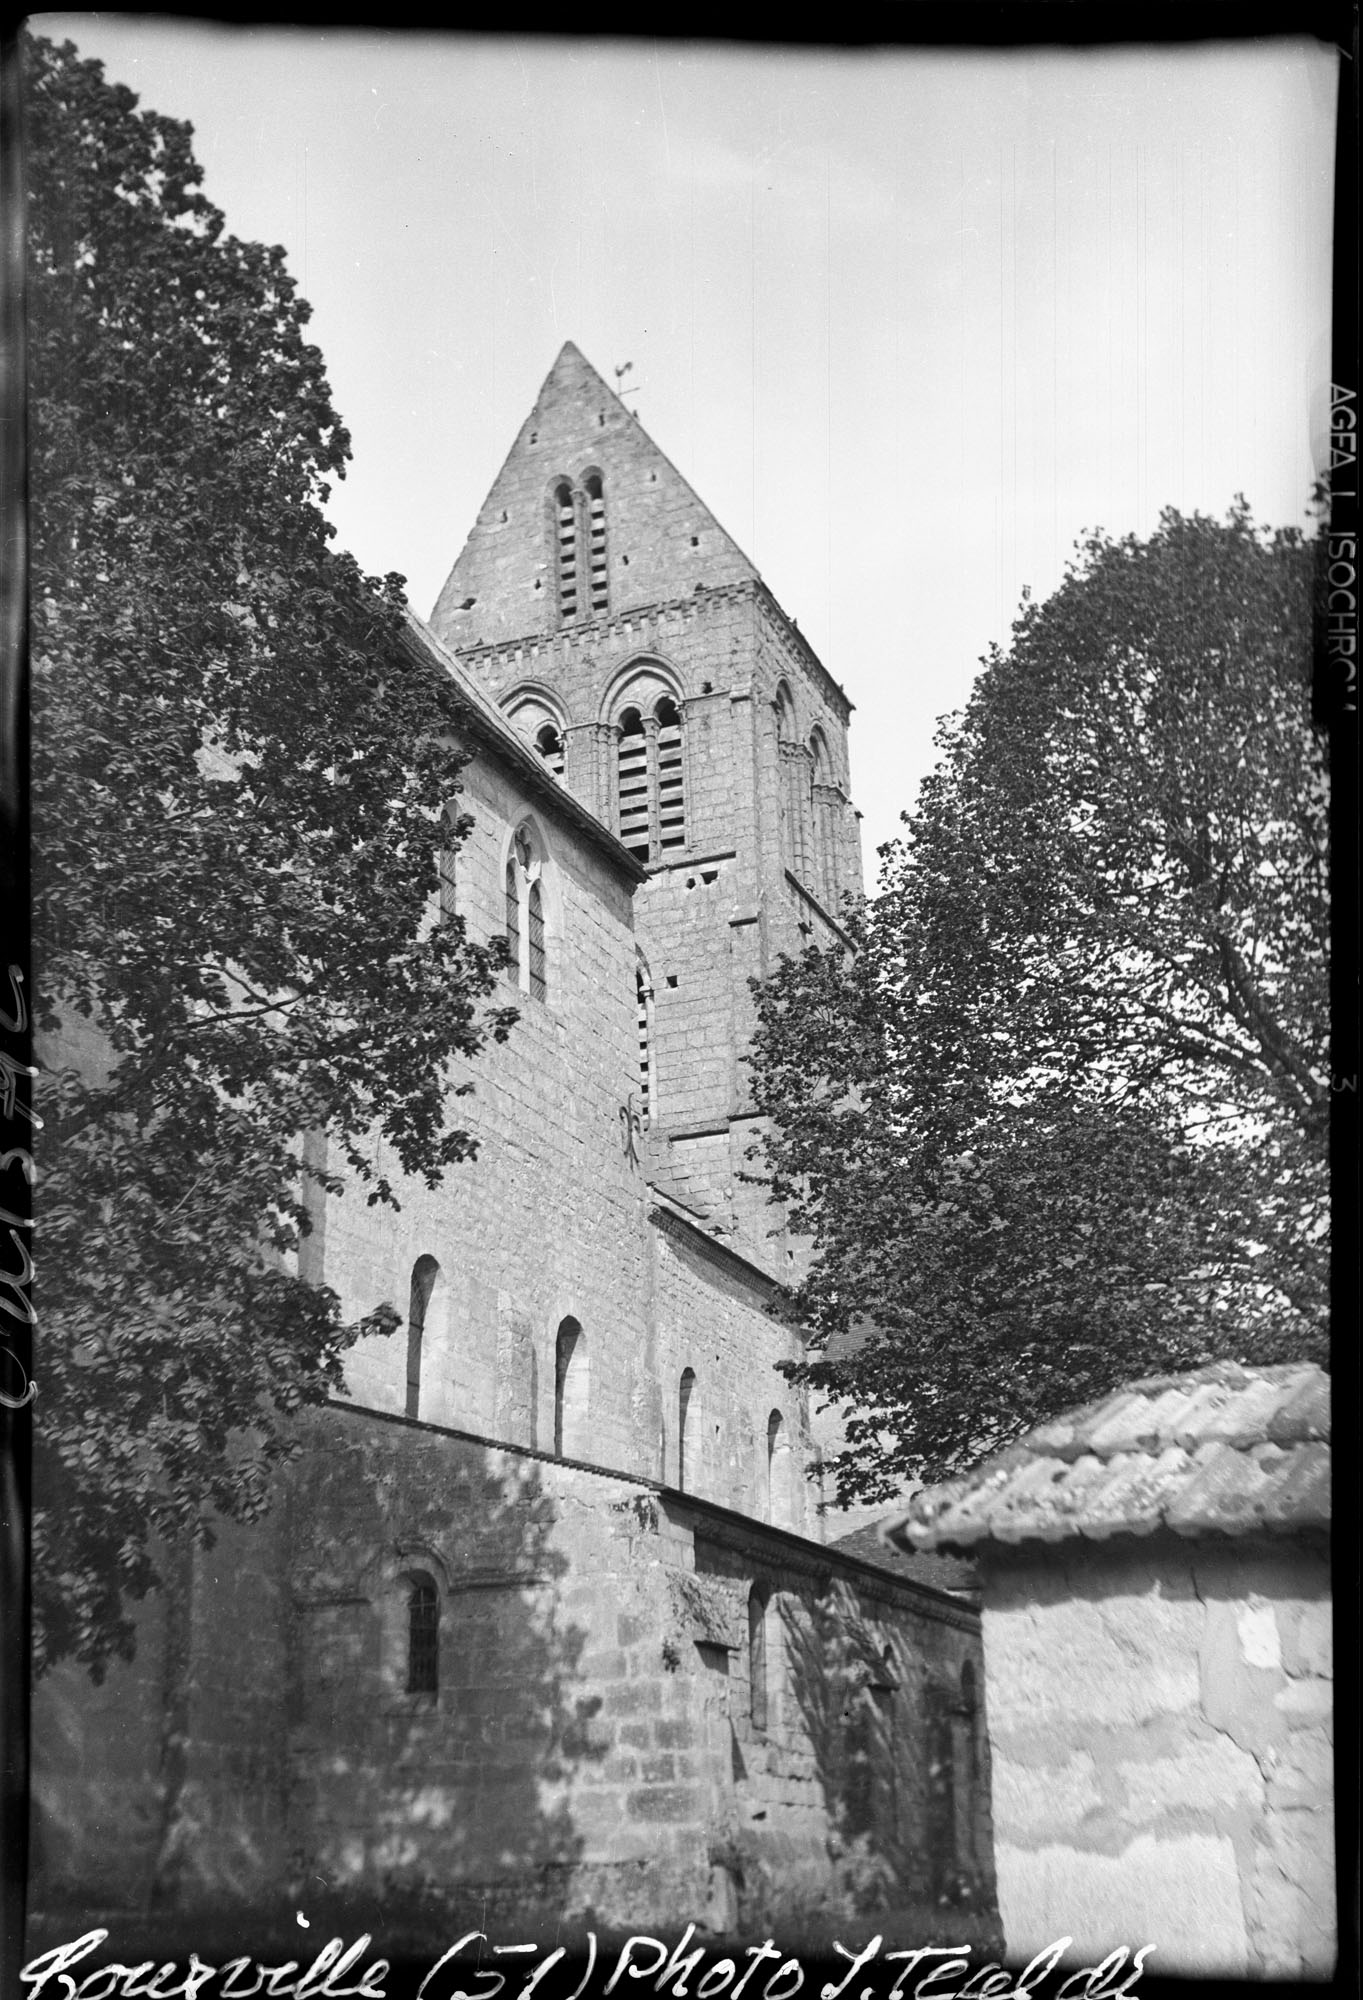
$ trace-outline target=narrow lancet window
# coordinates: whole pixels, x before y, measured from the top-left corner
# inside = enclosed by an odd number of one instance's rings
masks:
[[[544,1000],[547,996],[546,949],[541,884],[537,879],[530,883],[527,902],[528,928],[528,976],[529,992],[533,998]]]
[[[411,1579],[408,1597],[408,1666],[407,1689],[409,1693],[436,1694],[439,1687],[439,1596],[434,1580],[426,1573],[419,1573]]]
[[[519,978],[520,954],[520,902],[516,860],[514,853],[507,860],[505,876],[505,920],[508,949],[508,963],[514,977]]]
[[[575,1318],[568,1317],[561,1322],[556,1336],[555,1361],[554,1451],[556,1456],[588,1456],[589,1386],[588,1355],[581,1325]]]
[[[439,1273],[439,1267],[435,1258],[428,1255],[418,1259],[414,1265],[410,1285],[406,1376],[405,1415],[410,1418],[418,1418],[419,1414],[425,1327],[432,1292]]]

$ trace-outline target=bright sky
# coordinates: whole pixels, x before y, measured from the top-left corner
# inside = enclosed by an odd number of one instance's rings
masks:
[[[425,616],[562,341],[571,337],[603,374],[632,361],[630,405],[747,553],[853,700],[852,773],[869,869],[932,762],[935,718],[962,703],[984,648],[1006,638],[1024,585],[1049,595],[1083,530],[1149,533],[1164,505],[1223,513],[1237,490],[1270,523],[1301,522],[1327,424],[1330,235],[1336,55],[1306,39],[1149,49],[850,52],[233,27],[91,12],[34,17],[36,31],[73,41],[157,111],[192,121],[207,191],[237,235],[285,245],[354,445],[354,465],[332,508],[341,539],[371,571],[400,570]]]

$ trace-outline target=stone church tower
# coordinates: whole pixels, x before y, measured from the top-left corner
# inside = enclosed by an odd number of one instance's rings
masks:
[[[574,346],[560,353],[426,625],[407,621],[413,663],[448,677],[464,753],[452,806],[469,829],[447,861],[431,918],[507,944],[497,999],[517,1009],[515,1028],[449,1077],[478,1154],[434,1186],[403,1175],[376,1133],[372,1158],[401,1196],[398,1209],[374,1207],[346,1176],[316,1187],[297,1275],[334,1291],[349,1325],[393,1304],[400,1330],[357,1339],[334,1398],[293,1425],[296,1450],[264,1519],[167,1552],[164,1585],[137,1608],[137,1654],[96,1687],[68,1665],[40,1688],[34,1723],[33,1905],[54,1945],[110,1914],[202,1942],[201,1921],[249,1917],[296,1953],[300,1921],[350,1935],[382,1921],[441,1951],[467,1928],[505,1942],[703,1925],[711,1938],[780,1935],[787,1949],[870,1926],[919,1943],[995,1937],[978,1611],[953,1578],[888,1556],[818,1509],[819,1414],[788,1376],[804,1337],[769,1309],[796,1253],[743,1168],[757,1132],[745,1069],[753,978],[804,941],[837,938],[841,896],[861,886],[845,744],[850,704],[731,539]],[[319,1172],[335,1164],[317,1132],[299,1150]]]
[[[744,1057],[752,1014],[748,980],[766,975],[778,952],[837,934],[842,896],[862,892],[857,817],[848,798],[848,699],[726,531],[576,347],[565,343],[438,598],[431,626],[549,767],[648,869],[635,901],[640,1058],[637,1101],[649,1134],[650,1174],[763,1265],[773,1263],[771,1209],[740,1173],[754,1134]]]

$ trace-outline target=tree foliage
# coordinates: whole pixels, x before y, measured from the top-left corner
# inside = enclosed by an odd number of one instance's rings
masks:
[[[1025,604],[1008,649],[987,657],[967,708],[939,731],[940,759],[900,840],[884,848],[881,894],[851,920],[856,954],[825,947],[785,961],[759,994],[754,1069],[757,1106],[774,1124],[766,1149],[770,1191],[812,1241],[812,1265],[783,1308],[813,1328],[814,1353],[794,1374],[850,1409],[846,1449],[833,1466],[841,1499],[885,1499],[908,1477],[944,1478],[1055,1412],[1141,1374],[1231,1357],[1258,1362],[1324,1353],[1326,1296],[1327,974],[1327,761],[1311,698],[1314,543],[1295,531],[1263,532],[1240,501],[1224,522],[1166,512],[1151,540],[1089,538],[1050,601]]]
[[[300,1135],[327,1132],[333,1168],[368,1180],[371,1200],[393,1200],[395,1169],[433,1181],[473,1150],[468,1133],[448,1123],[449,1068],[515,1017],[485,1010],[499,955],[433,915],[440,852],[462,838],[453,691],[405,641],[401,578],[372,579],[332,547],[322,507],[350,452],[282,250],[234,240],[203,193],[188,126],[151,113],[72,48],[30,37],[24,45],[29,251],[35,970],[43,1067],[35,1471],[35,1636],[39,1665],[72,1653],[96,1669],[132,1642],[125,1601],[156,1579],[155,1538],[207,1532],[210,1512],[249,1518],[266,1503],[271,1465],[289,1450],[286,1414],[335,1387],[348,1343],[335,1296],[293,1274],[308,1192]]]

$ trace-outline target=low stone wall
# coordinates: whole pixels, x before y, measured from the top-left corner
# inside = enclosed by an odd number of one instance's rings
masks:
[[[1153,1945],[1148,1973],[1287,1978],[1328,1977],[1335,1959],[1331,1647],[1328,1557],[1324,1545],[1166,1539],[1116,1546],[1067,1542],[1036,1553],[992,1548],[985,1559],[984,1625],[999,1902],[1010,1958],[1021,1960],[1059,1937],[1073,1938],[1075,1960],[1091,1963],[1116,1945]]]

